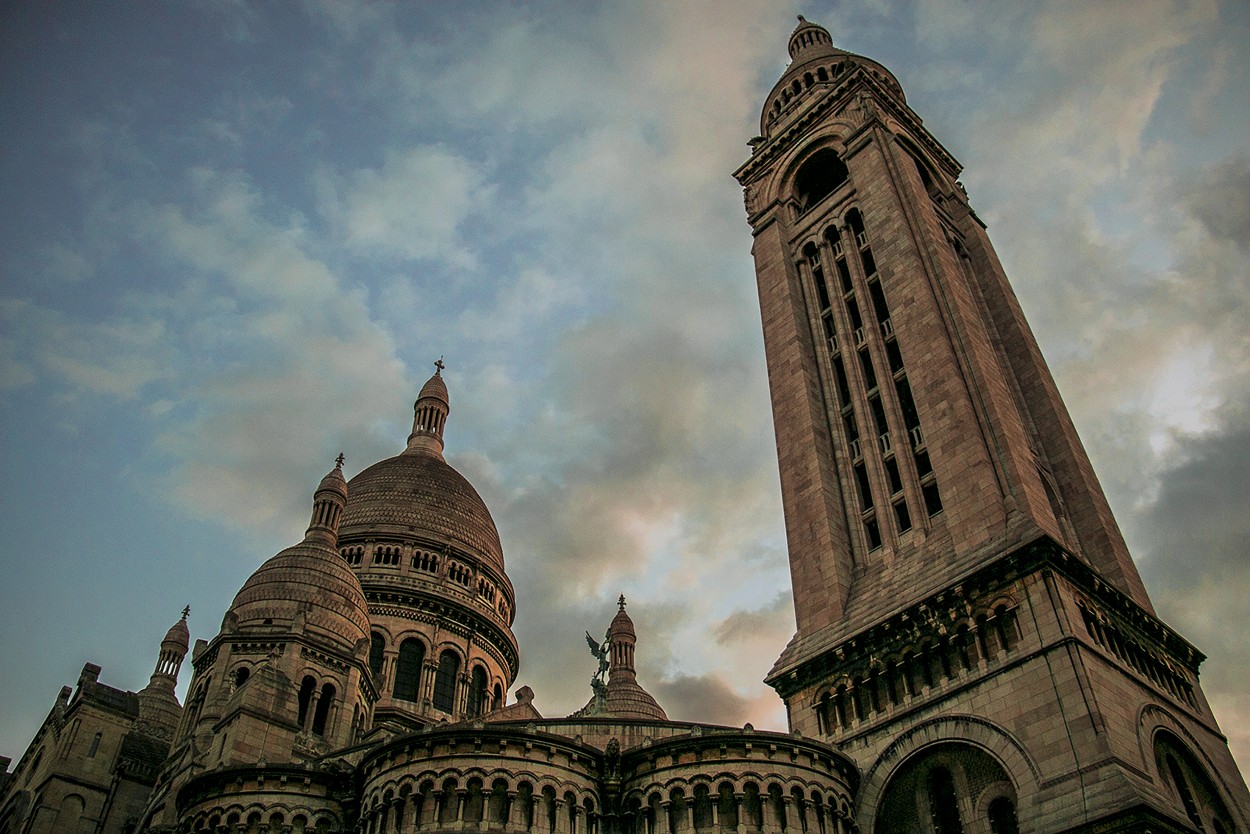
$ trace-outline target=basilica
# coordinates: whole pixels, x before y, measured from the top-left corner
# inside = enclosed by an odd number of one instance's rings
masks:
[[[801,18],[789,42],[790,64],[765,101],[750,157],[734,174],[743,188],[759,291],[797,627],[766,680],[787,704],[788,733],[672,721],[635,672],[635,651],[646,649],[622,596],[590,648],[600,663],[586,705],[566,717],[542,716],[528,687],[512,692],[522,652],[511,630],[518,608],[493,516],[472,485],[443,458],[452,401],[439,364],[415,400],[412,431],[398,453],[345,480],[341,457],[314,489],[306,534],[246,576],[213,639],[191,641],[185,613],[153,647],[154,672],[137,693],[100,682],[101,666],[86,664],[75,687],[64,687],[14,771],[0,774],[0,834],[505,832],[509,834],[1011,834],[1019,832],[1250,832],[1250,797],[1197,678],[1203,655],[1157,617],[1061,399],[981,223],[958,180],[960,164],[925,128],[888,68],[835,46],[827,29]],[[185,705],[174,694],[182,675],[190,677]]]

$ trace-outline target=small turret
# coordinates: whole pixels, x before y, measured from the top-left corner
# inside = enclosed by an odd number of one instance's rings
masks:
[[[649,693],[637,682],[634,661],[636,634],[633,622],[625,609],[626,599],[621,595],[618,601],[618,611],[610,624],[605,637],[608,659],[608,679],[606,684],[595,683],[596,695],[577,715],[600,715],[626,719],[668,721],[666,713]]]
[[[190,638],[187,620],[190,610],[188,606],[183,609],[182,616],[167,632],[161,643],[157,663],[148,685],[138,693],[140,726],[148,734],[164,740],[170,740],[178,725],[183,709],[175,694],[180,667],[189,649]]]
[[[789,39],[788,50],[792,60],[797,63],[801,63],[816,55],[831,54],[835,52],[831,35],[824,27],[806,20],[803,16],[799,14],[798,19],[799,23]]]
[[[344,462],[344,456],[341,452],[336,459],[334,469],[323,478],[315,492],[313,514],[305,535],[305,541],[328,545],[334,548],[337,544],[337,531],[347,500],[347,485],[341,469]]]
[[[435,373],[423,386],[414,405],[414,420],[412,432],[408,438],[406,453],[423,453],[431,454],[441,459],[444,445],[443,432],[450,409],[447,387],[441,376],[441,371],[445,366],[441,358],[434,363],[436,369]]]

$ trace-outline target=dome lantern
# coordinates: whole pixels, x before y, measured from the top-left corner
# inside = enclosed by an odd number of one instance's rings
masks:
[[[434,364],[436,368],[434,375],[423,386],[414,405],[414,419],[412,432],[408,438],[408,445],[405,453],[426,453],[442,458],[442,450],[444,446],[443,433],[450,409],[447,387],[440,374],[445,366],[441,356]]]

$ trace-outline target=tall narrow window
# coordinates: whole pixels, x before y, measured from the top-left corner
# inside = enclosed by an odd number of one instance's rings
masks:
[[[991,801],[987,810],[992,834],[1018,834],[1019,830],[1015,810],[1011,800],[1006,797],[1001,796]]]
[[[854,470],[861,500],[861,509],[865,511],[871,509],[874,505],[868,477],[864,465],[861,463],[854,466]]]
[[[370,640],[369,667],[375,677],[381,674],[383,665],[385,644],[384,638],[377,632],[372,632]]]
[[[452,650],[445,650],[440,657],[434,685],[433,704],[435,708],[449,713],[454,712],[457,680],[460,673],[460,659]]]
[[[870,390],[876,389],[878,385],[870,355],[866,349],[860,349],[858,353],[863,371],[864,375],[866,388]]]
[[[336,689],[332,683],[326,683],[322,689],[314,713],[312,731],[315,735],[325,735],[330,712],[336,693]]]
[[[398,700],[414,702],[419,700],[421,670],[424,662],[425,648],[421,642],[413,637],[403,641],[400,645],[393,692],[393,697]]]
[[[939,767],[930,771],[928,781],[929,805],[935,834],[962,834],[963,829],[958,807],[957,797],[953,779],[949,770]]]
[[[1170,754],[1165,758],[1171,779],[1188,817],[1201,830],[1202,826],[1196,803],[1186,780],[1176,759]]]
[[[310,676],[305,676],[301,683],[301,687],[298,694],[298,718],[297,722],[302,729],[306,722],[307,714],[312,695],[316,686],[315,680]]]
[[[102,733],[97,732],[94,736],[87,754],[86,758],[94,758],[98,752],[102,737]]]
[[[478,716],[487,711],[487,698],[488,684],[486,672],[482,667],[478,666],[473,669],[468,698],[468,716],[473,717]]]
[[[847,294],[852,292],[853,288],[851,277],[845,258],[838,258],[835,263],[843,293]]]
[[[833,362],[835,374],[835,379],[838,391],[839,401],[842,407],[846,407],[850,405],[851,400],[848,382],[841,356],[835,356]]]

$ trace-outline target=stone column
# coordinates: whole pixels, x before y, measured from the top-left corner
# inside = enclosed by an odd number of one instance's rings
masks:
[[[432,701],[434,683],[437,673],[438,666],[436,660],[427,659],[423,665],[423,673],[419,687],[419,700],[422,706],[428,706]]]
[[[524,830],[524,823],[518,801],[518,792],[509,789],[506,793],[505,822],[504,827],[506,831],[513,832],[519,832]]]
[[[462,716],[466,714],[467,710],[467,698],[470,679],[469,675],[462,671],[456,682],[455,696],[454,703],[456,716]]]
[[[737,834],[746,834],[746,829],[745,808],[744,804],[745,794],[741,792],[735,792],[733,796],[735,804],[737,823],[736,830]]]
[[[317,706],[320,696],[320,690],[314,688],[311,693],[305,715],[305,719],[301,728],[301,732],[311,732],[311,728],[314,721]]]

